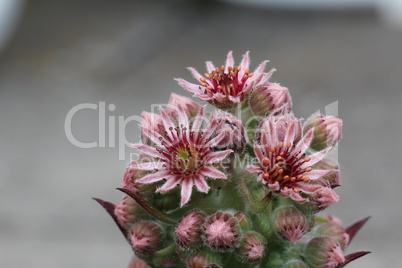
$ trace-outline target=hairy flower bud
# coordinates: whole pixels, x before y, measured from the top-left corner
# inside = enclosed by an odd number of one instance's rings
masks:
[[[184,96],[179,95],[172,93],[169,101],[168,106],[166,109],[167,114],[173,118],[177,118],[178,116],[178,111],[182,110],[186,113],[189,118],[194,118],[197,114],[201,107],[200,105],[188,98]]]
[[[133,225],[130,230],[129,235],[130,240],[134,250],[136,254],[141,255],[152,255],[155,251],[159,249],[162,244],[162,241],[164,237],[164,233],[162,229],[159,225],[154,222],[150,221],[141,221],[143,222],[138,222]]]
[[[274,211],[272,220],[274,229],[278,235],[280,235],[283,239],[293,242],[291,243],[295,243],[306,233],[308,226],[307,219],[299,210],[292,206],[287,206],[279,208]]]
[[[285,140],[286,133],[288,133],[291,128],[295,128],[292,130],[294,131],[293,140],[288,140],[296,145],[302,137],[302,131],[301,120],[296,118],[293,114],[289,113],[284,115],[274,116],[270,116],[263,119],[260,124],[259,129],[256,134],[257,141],[261,138],[261,133],[271,132],[273,128],[275,129],[276,139],[280,142]],[[270,144],[262,144],[268,146],[273,146]],[[272,135],[275,133],[269,133]]]
[[[140,259],[136,256],[133,256],[129,264],[128,268],[151,268],[146,262]]]
[[[206,218],[204,225],[203,225],[205,241],[207,245],[216,250],[224,250],[233,249],[238,243],[241,237],[240,227],[238,222],[236,218],[229,213],[221,212],[220,211]]]
[[[254,89],[250,97],[250,107],[253,112],[255,116],[266,116],[271,113],[281,113],[290,112],[292,104],[291,98],[287,88],[283,87],[276,83],[266,83]]]
[[[310,129],[314,128],[314,137],[310,145],[310,147],[317,151],[321,150],[327,147],[331,147],[336,145],[339,140],[340,140],[342,132],[342,120],[333,116],[329,116],[319,115],[310,118],[305,124],[303,130],[304,133],[307,133]]]
[[[320,224],[316,230],[317,234],[324,236],[328,236],[334,239],[338,242],[342,249],[346,248],[349,242],[349,236],[343,228],[339,225],[333,222],[330,222],[326,223]]]
[[[322,210],[326,208],[339,200],[339,196],[336,194],[334,190],[328,187],[322,187],[310,195],[309,196],[310,205],[311,203],[317,210]]]
[[[186,214],[180,219],[179,224],[175,230],[175,240],[178,245],[186,249],[195,249],[199,247],[202,243],[202,226],[206,217],[206,214],[198,210],[192,210]]]
[[[318,236],[309,241],[306,247],[305,252],[305,257],[308,264],[313,268],[335,268],[337,265],[345,260],[342,250],[338,242],[334,239],[330,237],[324,236]]]
[[[192,254],[188,257],[186,262],[188,268],[196,268],[215,267],[209,265],[220,265],[221,263],[221,258],[219,254],[218,253],[205,250]]]
[[[250,231],[245,233],[244,232],[242,242],[238,251],[238,255],[242,261],[246,262],[247,263],[256,261],[260,259],[264,256],[266,243],[266,239],[260,234],[256,232]]]
[[[215,146],[214,144],[214,149],[219,150],[223,150],[230,149],[237,153],[241,153],[244,149],[245,143],[246,143],[245,139],[244,128],[241,120],[229,113],[219,110],[214,113],[213,116],[216,120],[218,124],[222,123],[222,127],[218,128],[216,131],[216,136],[223,135],[223,137]]]
[[[130,190],[143,196],[148,196],[153,194],[155,190],[156,186],[157,185],[145,185],[137,182],[137,180],[146,175],[150,172],[141,170],[133,168],[132,167],[132,166],[140,163],[143,163],[152,161],[152,159],[148,157],[148,156],[144,154],[140,154],[139,159],[132,161],[128,167],[127,166],[124,176],[124,178],[121,186]]]
[[[136,222],[140,220],[149,218],[147,212],[144,211],[141,206],[138,205],[131,197],[127,196],[125,196],[116,206],[114,212],[117,218],[120,225],[124,228],[128,229]]]

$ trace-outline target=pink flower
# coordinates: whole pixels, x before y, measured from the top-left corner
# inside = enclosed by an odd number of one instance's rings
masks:
[[[268,81],[274,70],[267,73],[264,73],[265,66],[268,61],[263,61],[256,69],[253,74],[249,72],[249,53],[247,52],[244,56],[239,66],[235,66],[232,51],[230,51],[227,56],[226,62],[225,66],[215,67],[212,62],[208,61],[206,63],[207,72],[203,76],[194,69],[195,68],[189,67],[188,69],[199,83],[200,84],[194,84],[182,79],[175,79],[183,88],[191,93],[200,100],[207,101],[219,108],[229,108],[233,107],[244,100],[247,95],[252,91],[254,85],[258,84],[262,84]]]
[[[309,131],[303,136],[299,137],[301,128],[300,120],[296,119],[292,114],[275,117],[268,117],[262,123],[257,140],[254,145],[254,152],[256,156],[257,164],[248,166],[247,170],[252,173],[258,173],[258,181],[268,187],[272,192],[277,193],[285,197],[289,197],[297,202],[302,203],[309,200],[304,194],[312,194],[324,187],[323,185],[308,183],[314,181],[328,174],[331,170],[321,170],[312,168],[312,166],[323,158],[331,148],[326,149],[307,156],[306,152],[310,144],[313,137],[313,130]]]
[[[160,109],[160,115],[164,130],[163,132],[158,132],[153,129],[142,126],[142,131],[145,136],[152,141],[153,146],[138,144],[132,145],[138,150],[156,159],[152,162],[143,163],[131,166],[131,168],[141,170],[156,171],[137,180],[137,182],[145,184],[151,184],[158,181],[166,180],[166,183],[156,191],[160,193],[166,193],[181,184],[181,207],[189,201],[194,186],[201,192],[208,193],[209,188],[206,179],[211,178],[227,179],[227,175],[218,170],[215,166],[216,163],[221,161],[233,151],[231,150],[217,151],[213,151],[212,147],[223,139],[223,135],[211,137],[220,125],[214,118],[210,119],[204,131],[202,127],[204,112],[204,107],[202,107],[192,123],[190,123],[186,113],[178,109],[178,119],[176,125],[164,110]]]

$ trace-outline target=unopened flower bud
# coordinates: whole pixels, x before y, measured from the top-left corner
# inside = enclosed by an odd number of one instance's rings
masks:
[[[199,247],[202,243],[202,226],[207,215],[201,211],[197,210],[192,210],[183,216],[179,222],[179,224],[175,230],[175,240],[178,245],[186,249],[195,249]]]
[[[309,266],[307,264],[300,260],[294,260],[296,261],[291,261],[286,264],[286,265],[282,267],[284,268],[309,268]]]
[[[322,236],[318,236],[309,241],[306,247],[305,252],[305,258],[307,263],[313,268],[335,268],[337,265],[345,260],[342,250],[338,242],[334,239],[330,237]]]
[[[214,149],[221,150],[231,149],[236,153],[240,153],[244,150],[245,142],[244,128],[241,120],[229,113],[220,110],[213,113],[213,118],[218,124],[222,124],[221,127],[216,130],[216,136],[222,135],[223,137],[217,143],[213,145]]]
[[[225,250],[232,249],[236,247],[241,237],[241,233],[239,224],[236,218],[229,213],[221,212],[220,211],[206,218],[204,225],[203,225],[205,241],[207,245],[216,250]]]
[[[204,268],[208,266],[209,265],[220,265],[221,263],[221,258],[219,254],[218,253],[205,250],[192,254],[188,257],[186,262],[188,268]]]
[[[328,185],[332,188],[333,188],[337,187],[341,185],[340,177],[339,166],[337,162],[331,159],[325,158],[323,158],[323,159],[312,166],[313,169],[326,170],[332,170],[331,172],[324,176],[319,179],[321,181],[327,182]]]
[[[349,236],[343,228],[339,225],[333,222],[327,222],[329,223],[320,224],[316,230],[317,234],[324,236],[328,236],[334,239],[338,242],[342,249],[346,248],[349,242]]]
[[[169,101],[168,106],[166,109],[167,114],[173,118],[177,118],[178,116],[178,110],[182,110],[186,113],[189,118],[192,118],[196,116],[201,107],[201,106],[192,100],[184,96],[179,95],[172,93]]]
[[[271,116],[264,118],[261,122],[258,130],[256,134],[256,139],[260,141],[261,133],[265,132],[269,132],[275,129],[278,141],[283,141],[285,138],[287,132],[288,134],[290,126],[294,126],[294,135],[293,144],[297,144],[297,142],[301,139],[302,135],[302,131],[301,120],[296,118],[293,114],[290,113],[282,115],[276,116]],[[273,146],[270,144],[261,144],[264,146]]]
[[[130,230],[129,235],[130,240],[134,250],[136,254],[141,255],[151,255],[161,247],[164,236],[164,233],[162,229],[159,225],[154,222],[150,221],[141,221],[143,222],[138,222],[133,225]]]
[[[339,196],[336,194],[334,190],[328,187],[322,187],[316,191],[312,194],[309,195],[309,201],[316,209],[321,210],[325,209],[326,208],[339,200]]]
[[[295,243],[306,233],[308,226],[307,219],[299,210],[292,206],[287,206],[285,207],[281,207],[275,210],[273,214],[273,227],[277,234],[281,236],[283,239],[293,242],[291,243]]]
[[[311,148],[317,151],[321,150],[327,147],[331,147],[336,145],[339,140],[340,140],[342,132],[342,120],[333,116],[329,116],[319,115],[311,118],[305,123],[303,130],[304,133],[307,133],[309,130],[314,128],[314,137],[310,145]]]
[[[149,218],[147,212],[144,211],[141,206],[138,205],[137,202],[130,197],[129,196],[125,196],[116,206],[114,212],[117,218],[120,225],[124,228],[128,229],[136,222],[140,220]]]
[[[290,112],[292,104],[291,98],[287,88],[283,87],[276,83],[267,83],[254,89],[250,97],[250,107],[253,112],[255,116],[266,116],[271,113],[275,114],[278,113]]]
[[[139,158],[139,159],[132,161],[128,167],[127,167],[125,172],[124,177],[122,184],[122,187],[129,189],[129,190],[139,194],[142,196],[146,196],[153,195],[157,186],[157,184],[150,185],[148,184],[142,184],[137,182],[136,180],[148,174],[148,172],[146,171],[136,169],[132,168],[134,165],[146,162],[154,161],[150,158],[144,154],[141,154]]]
[[[239,249],[238,251],[238,255],[242,261],[246,262],[247,263],[256,261],[260,259],[264,256],[266,243],[266,239],[260,234],[256,232],[250,231],[243,234],[242,244],[241,244]]]
[[[240,212],[237,212],[233,215],[237,220],[242,230],[249,230],[251,227],[251,220],[245,213],[238,211]]]
[[[150,268],[152,267],[147,264],[147,263],[136,256],[133,256],[129,264],[128,268]]]

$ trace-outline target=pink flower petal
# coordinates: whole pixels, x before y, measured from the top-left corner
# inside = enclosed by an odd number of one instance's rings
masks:
[[[273,183],[269,183],[268,186],[269,189],[274,192],[277,192],[280,188],[279,184]]]
[[[246,167],[246,170],[251,173],[259,173],[264,171],[261,168],[261,167],[253,165],[250,165]]]
[[[289,141],[292,145],[294,140],[296,129],[296,122],[291,122],[290,126],[289,126],[288,130],[285,135],[284,141],[283,141],[285,145],[286,145]]]
[[[205,176],[207,177],[214,178],[218,178],[225,179],[228,177],[225,174],[218,170],[214,168],[209,166],[206,166],[200,170],[200,173]]]
[[[206,164],[215,163],[213,162],[218,162],[226,158],[229,154],[233,152],[232,150],[224,150],[226,151],[221,151],[209,153],[205,158],[204,163]]]
[[[189,70],[195,79],[199,82],[200,82],[200,78],[204,78],[203,77],[199,72],[194,69],[196,68],[190,67],[186,68]]]
[[[241,69],[240,69],[243,74],[244,74],[244,72],[249,66],[250,61],[249,56],[249,51],[247,51],[243,56],[242,60],[240,64]]]
[[[234,65],[233,53],[234,52],[230,51],[227,56],[226,62],[225,65],[225,71],[228,72],[228,68],[231,67],[235,66]]]
[[[164,126],[168,136],[169,136],[171,140],[174,140],[176,136],[175,134],[175,130],[174,130],[176,126],[174,124],[171,119],[165,111],[161,108],[160,109],[160,113],[162,118],[162,122]]]
[[[141,126],[142,133],[151,140],[151,141],[159,146],[162,146],[162,144],[160,140],[158,138],[162,136],[153,130],[145,127],[143,127]]]
[[[159,153],[155,148],[145,145],[141,144],[132,144],[132,147],[150,156],[157,158],[165,158],[163,154]]]
[[[214,69],[215,71],[215,67],[214,64],[210,61],[206,61],[206,68],[208,72],[209,73],[211,73]]]
[[[196,132],[198,132],[200,130],[202,123],[204,114],[205,106],[202,106],[200,109],[200,110],[195,118],[195,119],[192,125],[192,130]]]
[[[269,121],[268,127],[269,129],[269,133],[270,137],[269,142],[270,142],[269,146],[273,146],[276,147],[279,143],[277,130],[273,122]]]
[[[182,181],[181,190],[181,203],[180,205],[181,207],[185,205],[190,199],[192,191],[193,183],[193,179],[192,177],[188,177]]]
[[[270,79],[272,75],[276,70],[274,67],[273,69],[272,69],[267,73],[263,74],[262,76],[259,80],[257,86],[263,85],[263,84],[267,83],[269,79]]]
[[[171,190],[176,187],[178,183],[182,180],[182,177],[177,175],[175,175],[168,179],[166,183],[158,189],[157,188],[156,192],[165,193]]]
[[[255,68],[254,72],[254,76],[259,79],[260,77],[264,72],[265,67],[269,61],[270,60],[265,60],[259,64],[257,68]]]
[[[303,137],[298,143],[293,150],[295,153],[300,155],[304,153],[307,149],[309,146],[311,142],[313,137],[313,133],[314,129],[311,129],[311,130],[307,132],[307,134],[303,136]]]
[[[201,88],[200,90],[200,85],[194,84],[189,82],[185,80],[176,78],[177,79],[175,79],[182,88],[190,92],[190,93],[197,94],[201,94],[202,92]]]
[[[257,158],[260,163],[262,164],[263,160],[266,157],[263,154],[262,150],[261,149],[260,144],[259,146],[256,142],[254,145],[254,151]]]
[[[209,189],[208,184],[206,182],[204,177],[199,175],[195,177],[194,180],[196,188],[201,192],[208,193]]]
[[[304,174],[306,177],[310,178],[310,180],[315,180],[323,177],[327,175],[333,171],[334,170],[321,170],[313,169],[313,170],[309,172]]]
[[[158,172],[147,175],[136,181],[137,182],[145,184],[149,184],[165,179],[163,178],[167,178],[168,179],[171,175],[170,171],[164,170],[162,171],[158,171]]]
[[[320,151],[308,156],[312,159],[308,162],[306,162],[302,164],[300,168],[303,169],[308,168],[306,167],[312,166],[323,159],[328,152],[333,148],[331,147],[330,147]]]
[[[308,201],[308,199],[306,198],[301,197],[298,193],[295,192],[291,189],[287,189],[285,190],[281,190],[280,194],[285,197],[289,197],[295,201],[299,203],[304,203]]]
[[[309,194],[311,194],[322,188],[326,188],[325,187],[321,185],[311,184],[303,182],[297,182],[292,185],[300,191]]]

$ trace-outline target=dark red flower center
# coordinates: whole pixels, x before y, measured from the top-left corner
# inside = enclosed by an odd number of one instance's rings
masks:
[[[244,74],[240,77],[239,71],[241,70],[241,66],[230,66],[226,72],[225,68],[222,64],[221,68],[215,67],[217,68],[210,73],[205,73],[205,78],[200,78],[200,85],[213,93],[222,93],[223,95],[232,96],[236,97],[242,92],[245,84],[248,79],[253,76],[253,73],[249,73],[249,69],[245,70]]]
[[[309,161],[312,159],[309,157],[305,157],[305,154],[300,155],[297,153],[292,152],[292,145],[289,141],[285,147],[282,141],[277,148],[271,146],[269,149],[269,155],[263,158],[260,164],[264,171],[262,175],[264,180],[268,184],[278,184],[281,189],[285,190],[291,188],[296,192],[299,192],[299,190],[291,185],[297,182],[308,182],[310,179],[302,174],[312,171],[312,167],[302,168],[300,166]]]

